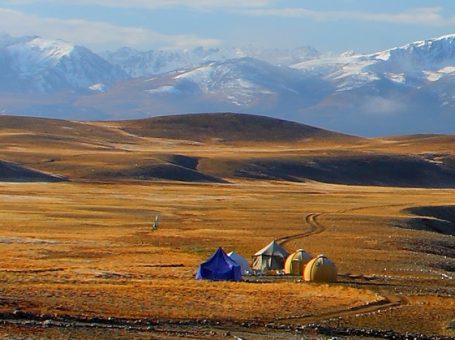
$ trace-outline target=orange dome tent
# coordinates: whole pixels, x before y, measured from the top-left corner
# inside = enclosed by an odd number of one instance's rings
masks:
[[[295,275],[303,275],[305,266],[312,258],[312,256],[303,249],[299,249],[292,254],[288,256],[285,263],[285,267],[284,269],[286,274]]]

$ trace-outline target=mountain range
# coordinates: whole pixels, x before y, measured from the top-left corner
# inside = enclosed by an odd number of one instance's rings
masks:
[[[310,47],[289,50],[248,48],[197,48],[189,50],[138,51],[125,47],[116,51],[97,54],[84,47],[58,40],[50,40],[38,37],[15,37],[0,35],[0,112],[14,114],[77,119],[124,119],[193,112],[234,112],[257,113],[273,117],[303,122],[348,133],[369,136],[391,134],[434,133],[455,133],[455,93],[454,89],[455,71],[455,34],[412,43],[371,54],[344,53],[339,55],[322,54]]]

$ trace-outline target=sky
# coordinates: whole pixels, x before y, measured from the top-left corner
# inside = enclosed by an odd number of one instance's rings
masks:
[[[263,0],[81,0],[0,0],[0,31],[14,36],[27,35],[38,35],[46,38],[61,39],[86,46],[96,51],[112,50],[126,45],[139,50],[192,48],[198,46],[210,47],[225,46],[252,46],[260,48],[291,48],[303,46],[311,46],[323,52],[340,52],[351,50],[361,53],[370,53],[419,40],[428,39],[455,32],[455,1],[451,0],[288,0],[281,1]]]

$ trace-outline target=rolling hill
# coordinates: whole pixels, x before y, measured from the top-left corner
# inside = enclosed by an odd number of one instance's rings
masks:
[[[313,139],[318,141],[331,140],[358,141],[360,138],[326,130],[294,122],[256,115],[232,113],[210,113],[206,114],[196,114],[163,116],[146,119],[114,122],[119,128],[131,134],[144,137],[164,138],[199,141],[240,142],[287,142],[309,140]]]
[[[255,115],[228,113],[209,113],[159,117],[137,120],[99,122],[81,122],[50,119],[8,116],[0,116],[0,159],[45,173],[57,174],[75,181],[115,182],[120,181],[152,181],[163,180],[189,182],[221,183],[241,181],[284,181],[301,182],[314,181],[337,184],[404,187],[455,188],[455,155],[453,146],[455,141],[454,136],[401,136],[377,139],[368,139],[347,135],[293,122]],[[20,174],[26,170],[8,166],[9,175],[3,178],[15,178],[14,172]]]

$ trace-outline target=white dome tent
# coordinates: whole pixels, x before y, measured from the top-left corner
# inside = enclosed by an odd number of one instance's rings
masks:
[[[242,275],[247,275],[252,273],[252,270],[247,260],[236,252],[233,251],[227,254],[227,255],[239,265],[240,265],[242,273]]]

